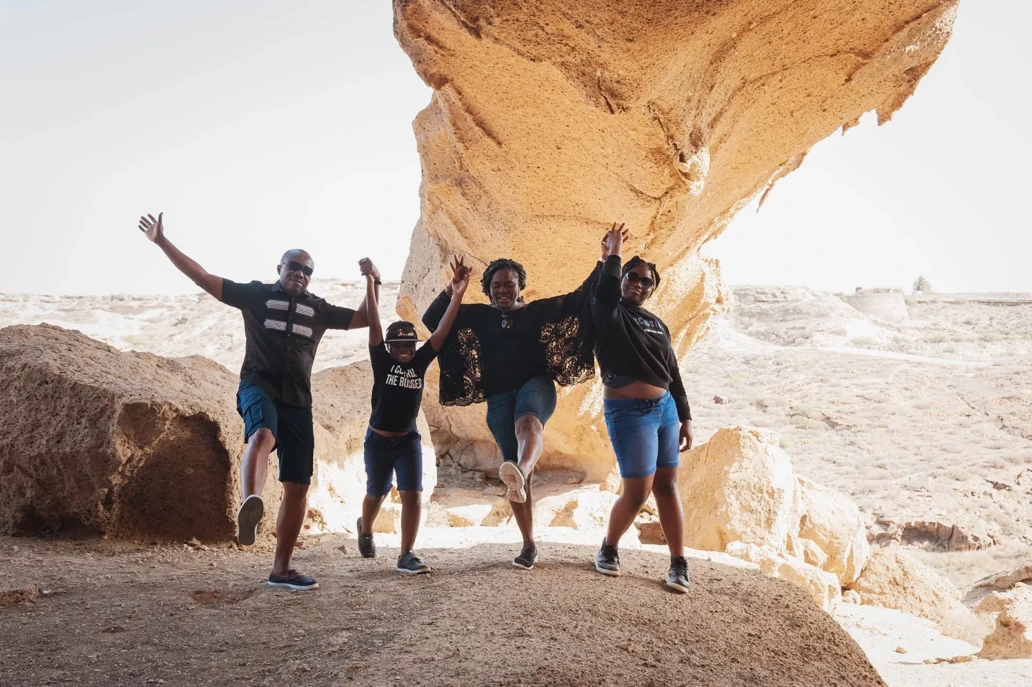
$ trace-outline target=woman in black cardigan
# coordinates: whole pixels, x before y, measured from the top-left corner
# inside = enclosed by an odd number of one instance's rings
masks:
[[[555,383],[566,386],[584,381],[594,375],[589,300],[602,265],[600,261],[582,285],[572,293],[525,303],[520,293],[526,288],[526,273],[521,264],[509,259],[498,259],[487,265],[480,283],[491,304],[462,304],[450,335],[439,355],[441,405],[467,405],[487,401],[487,423],[504,459],[499,471],[523,539],[522,551],[513,561],[514,567],[533,569],[538,553],[533,536],[531,476],[542,451],[542,432],[556,405]],[[435,329],[451,300],[448,288],[427,308],[422,321],[431,331]],[[460,259],[451,266],[456,275],[467,269]]]

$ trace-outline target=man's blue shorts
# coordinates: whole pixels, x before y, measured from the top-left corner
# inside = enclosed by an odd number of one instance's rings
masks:
[[[659,468],[679,467],[680,424],[676,404],[668,392],[656,399],[604,399],[604,414],[609,436],[617,458],[622,478],[628,479],[651,476]]]
[[[274,398],[263,388],[241,381],[237,395],[237,410],[245,422],[244,441],[248,442],[254,432],[261,428],[268,428],[275,438],[279,464],[279,481],[310,485],[313,472],[314,438],[312,409],[288,405]]]
[[[422,491],[422,456],[421,435],[416,431],[397,437],[385,437],[367,428],[364,446],[364,458],[367,475],[367,494],[376,497],[384,496],[391,491],[393,473],[397,473],[398,491]]]
[[[515,421],[525,415],[533,415],[539,419],[544,426],[556,409],[557,397],[554,381],[549,376],[540,376],[529,379],[518,389],[493,395],[487,398],[486,422],[502,454],[503,461],[518,462],[518,442],[515,432]]]

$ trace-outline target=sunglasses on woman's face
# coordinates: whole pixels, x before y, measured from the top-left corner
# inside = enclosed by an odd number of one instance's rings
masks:
[[[654,285],[654,280],[648,277],[644,277],[630,270],[625,276],[630,283],[640,283],[643,289],[651,289]]]
[[[296,272],[301,271],[306,277],[311,277],[314,271],[313,267],[294,261],[289,261],[284,264],[288,269],[288,270]]]

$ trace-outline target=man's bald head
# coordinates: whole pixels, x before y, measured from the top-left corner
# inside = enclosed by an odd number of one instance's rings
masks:
[[[303,293],[307,288],[311,275],[314,270],[314,261],[306,250],[299,249],[291,249],[284,253],[277,268],[280,284],[284,291],[293,296]]]

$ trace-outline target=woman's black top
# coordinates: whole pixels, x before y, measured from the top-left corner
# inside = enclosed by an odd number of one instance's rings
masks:
[[[600,261],[582,285],[569,294],[533,301],[516,310],[503,312],[490,305],[466,304],[461,306],[450,334],[439,354],[440,376],[440,400],[443,405],[467,405],[485,401],[487,397],[516,389],[535,376],[548,376],[561,385],[567,386],[584,381],[594,375],[589,305],[590,298],[601,269]],[[432,331],[437,327],[451,299],[446,290],[434,300],[423,315],[423,324]]]
[[[594,350],[603,379],[627,377],[669,390],[677,406],[679,420],[691,420],[690,407],[680,375],[668,328],[657,316],[641,307],[628,303],[621,298],[621,257],[611,255],[604,263],[595,293],[590,306],[595,336]]]

